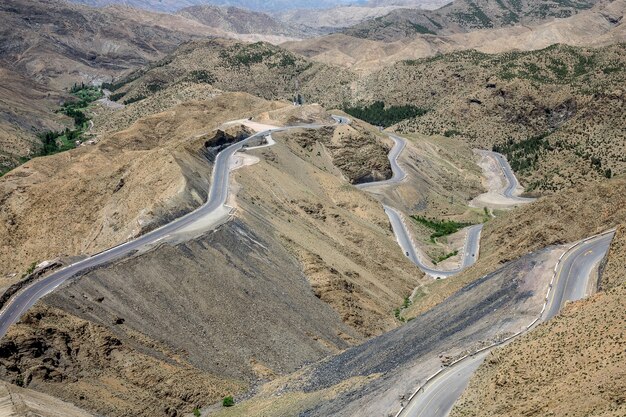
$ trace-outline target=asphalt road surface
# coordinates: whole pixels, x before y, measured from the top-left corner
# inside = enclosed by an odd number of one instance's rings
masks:
[[[532,198],[526,198],[520,197],[514,194],[520,185],[509,163],[505,156],[499,153],[491,151],[482,151],[489,154],[496,160],[497,160],[504,174],[507,184],[506,188],[504,189],[502,193],[505,197],[525,202],[530,202],[536,200]]]
[[[472,226],[467,229],[467,234],[463,251],[463,258],[462,265],[458,268],[451,270],[439,270],[431,268],[423,263],[417,249],[413,243],[408,229],[402,220],[402,216],[398,210],[389,206],[384,206],[385,211],[388,216],[398,243],[403,252],[416,266],[429,275],[438,278],[446,278],[456,274],[476,262],[479,254],[479,247],[480,235],[482,228],[482,224]],[[386,180],[362,184],[358,184],[357,188],[365,190],[369,188],[376,187],[394,185],[399,183],[405,179],[407,175],[398,162],[398,158],[406,146],[406,139],[389,133],[389,137],[394,141],[394,145],[389,153],[388,158],[390,162],[393,174],[391,178]]]
[[[398,157],[404,149],[406,145],[406,140],[398,136],[389,133],[389,137],[394,141],[394,145],[388,154],[388,158],[390,162],[393,174],[391,178],[386,180],[366,183],[356,185],[356,188],[363,189],[380,186],[397,184],[406,178],[406,174],[405,172],[398,163]]]
[[[422,262],[417,250],[410,237],[410,233],[402,219],[400,212],[398,210],[388,206],[384,206],[385,211],[388,216],[398,243],[405,255],[425,273],[437,278],[446,278],[456,274],[476,262],[479,252],[479,246],[482,224],[474,225],[467,228],[467,233],[463,250],[463,260],[460,267],[452,270],[439,270],[431,268]]]
[[[91,269],[121,258],[136,251],[145,249],[167,238],[172,234],[203,220],[219,211],[223,211],[228,195],[230,171],[230,159],[236,152],[273,132],[299,128],[318,128],[323,125],[310,124],[278,128],[259,132],[239,142],[232,144],[218,153],[214,164],[208,199],[206,203],[194,211],[135,239],[117,246],[65,267],[35,282],[18,293],[8,302],[0,313],[0,339],[4,336],[10,326],[14,323],[31,307],[41,298],[51,292],[68,279],[79,273],[84,273]],[[339,125],[349,123],[349,119],[339,116],[332,116]]]
[[[613,237],[613,233],[592,239],[577,246],[564,255],[559,265],[550,298],[546,307],[546,311],[539,321],[545,321],[557,314],[566,301],[580,299],[586,296],[591,280],[595,279],[593,272],[597,269],[599,262],[607,252]],[[446,417],[468,384],[473,373],[483,361],[489,351],[485,351],[466,359],[447,369],[432,380],[409,402],[400,415],[404,417]]]

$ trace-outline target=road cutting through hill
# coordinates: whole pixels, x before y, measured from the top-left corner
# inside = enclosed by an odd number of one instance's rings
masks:
[[[282,127],[274,127],[258,132],[243,140],[230,145],[218,153],[214,163],[209,193],[207,201],[197,209],[160,227],[134,239],[111,248],[69,265],[27,286],[13,296],[5,305],[0,313],[0,339],[4,336],[12,324],[18,321],[21,316],[41,298],[57,288],[70,278],[110,263],[132,254],[149,249],[153,246],[186,234],[191,231],[206,230],[216,227],[229,219],[231,210],[226,204],[229,191],[229,183],[231,160],[235,153],[276,132],[302,128],[319,128],[325,125],[311,124]],[[339,116],[332,116],[336,124],[342,124],[349,123],[349,119]]]

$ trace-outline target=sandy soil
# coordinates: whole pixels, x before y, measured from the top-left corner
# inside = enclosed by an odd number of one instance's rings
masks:
[[[483,186],[489,191],[476,197],[470,202],[470,206],[480,208],[486,207],[490,209],[499,209],[512,208],[531,201],[524,201],[507,197],[503,193],[508,184],[500,165],[494,157],[490,154],[478,150],[475,151],[479,158],[478,164],[483,171]],[[523,190],[519,186],[514,194],[519,195]]]
[[[21,417],[25,416],[48,417],[91,417],[91,414],[76,407],[72,404],[33,390],[25,389],[9,383],[0,382],[0,414],[4,417]]]

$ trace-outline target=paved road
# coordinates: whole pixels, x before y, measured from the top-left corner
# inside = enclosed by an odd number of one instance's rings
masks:
[[[357,188],[362,189],[366,189],[380,186],[397,184],[406,178],[407,175],[398,163],[398,158],[406,146],[406,140],[396,135],[389,134],[389,137],[394,141],[394,145],[388,155],[392,170],[392,177],[386,180],[366,183],[356,185]]]
[[[251,144],[265,136],[275,132],[299,128],[318,128],[324,125],[309,124],[272,129],[256,133],[248,138],[231,145],[219,152],[214,163],[208,199],[206,203],[196,210],[142,236],[70,265],[49,275],[27,287],[12,298],[0,313],[0,339],[4,336],[10,326],[14,323],[31,307],[42,297],[51,292],[68,279],[76,274],[86,272],[91,269],[123,257],[136,251],[145,249],[167,238],[172,234],[196,223],[202,222],[218,213],[227,213],[225,206],[228,195],[228,188],[230,173],[230,158],[243,147]],[[349,119],[339,116],[332,116],[338,124],[349,123]],[[223,216],[216,223],[223,220]]]
[[[587,242],[564,256],[557,272],[560,279],[555,281],[550,302],[544,314],[545,320],[552,318],[556,315],[567,301],[579,300],[589,295],[589,281],[580,277],[590,277],[597,269],[598,263],[603,259],[607,252],[614,234],[608,234]]]
[[[499,153],[491,151],[481,151],[484,153],[492,156],[499,164],[504,174],[507,184],[506,188],[504,189],[502,193],[505,197],[525,202],[530,202],[536,199],[530,198],[519,197],[516,192],[520,185],[509,163],[505,156]]]
[[[482,224],[472,226],[467,229],[467,233],[463,251],[463,261],[461,267],[451,270],[439,270],[431,268],[422,262],[422,258],[419,251],[413,243],[410,232],[402,219],[401,213],[396,209],[389,206],[384,206],[385,211],[388,216],[398,243],[403,252],[410,260],[424,272],[434,277],[441,278],[446,278],[456,274],[476,262],[479,254],[479,247],[480,235],[482,228]],[[365,190],[374,187],[386,186],[398,184],[405,179],[407,175],[398,162],[398,158],[406,146],[406,139],[390,133],[389,137],[394,141],[394,145],[389,153],[388,158],[390,162],[393,174],[391,178],[387,180],[361,184],[356,187]]]
[[[564,255],[559,265],[550,297],[545,312],[539,321],[545,321],[556,315],[566,301],[580,299],[587,295],[587,290],[590,286],[590,280],[595,279],[595,274],[591,274],[597,269],[599,262],[607,252],[614,234],[612,233],[585,242],[574,248]],[[413,399],[399,416],[405,417],[446,417],[467,385],[473,373],[483,361],[489,351],[485,351],[467,359],[447,369],[432,380]]]
[[[431,268],[423,263],[418,251],[412,241],[410,233],[406,225],[403,220],[401,213],[396,209],[388,206],[384,206],[385,211],[388,216],[398,243],[405,255],[425,273],[437,278],[446,278],[456,274],[475,263],[479,254],[479,246],[482,224],[471,226],[467,229],[467,233],[463,250],[463,261],[460,267],[452,270],[439,270]]]

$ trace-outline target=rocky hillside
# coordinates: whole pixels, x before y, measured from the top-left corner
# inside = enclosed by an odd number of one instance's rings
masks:
[[[272,0],[268,1],[256,0],[150,0],[70,0],[76,3],[80,3],[93,6],[103,6],[115,4],[125,4],[135,7],[164,12],[176,12],[182,8],[206,4],[216,6],[232,6],[240,8],[258,11],[280,11],[285,9],[302,8],[326,8],[345,4],[354,3],[350,0],[320,0],[312,4],[307,0]]]
[[[430,286],[419,302],[408,309],[407,316],[420,314],[453,294],[465,285],[472,282],[497,268],[501,265],[544,247],[574,242],[626,223],[626,197],[623,192],[626,182],[623,176],[611,180],[577,187],[545,197],[534,203],[503,214],[485,224],[482,234],[480,258],[473,267],[456,276],[453,280],[441,280]]]
[[[344,31],[347,35],[375,40],[391,41],[414,36],[418,34],[446,34],[471,31],[479,29],[489,29],[515,25],[533,23],[552,18],[561,18],[568,17],[594,6],[599,0],[586,0],[564,1],[554,0],[537,2],[532,0],[457,0],[441,8],[433,11],[426,11],[411,9],[397,9],[387,15],[364,22]]]
[[[388,105],[412,104],[427,110],[424,115],[399,123],[395,129],[403,133],[418,132],[428,135],[438,134],[463,138],[478,147],[496,149],[508,155],[524,186],[530,191],[552,192],[584,181],[605,178],[626,171],[624,151],[626,124],[623,86],[625,81],[624,62],[625,43],[598,49],[555,46],[532,52],[516,52],[492,55],[471,51],[442,55],[434,58],[402,62],[366,77],[360,81],[358,96],[365,102],[383,101]]]
[[[64,2],[39,0],[7,0],[0,3],[0,18],[3,22],[0,32],[0,71],[3,81],[0,92],[0,172],[17,165],[22,157],[29,156],[42,146],[35,135],[50,130],[60,130],[72,125],[70,119],[55,113],[63,102],[69,100],[68,90],[75,84],[107,81],[127,70],[139,67],[162,57],[181,43],[190,39],[212,35],[215,31],[195,21],[175,16],[168,16],[119,7],[103,9],[95,9]]]
[[[555,19],[536,25],[519,25],[487,30],[481,30],[443,35],[419,34],[393,41],[380,41],[355,37],[340,33],[283,44],[285,48],[319,62],[347,67],[360,73],[371,73],[399,61],[423,58],[460,50],[474,49],[487,53],[497,53],[518,50],[537,50],[559,43],[575,46],[603,46],[626,41],[626,25],[621,24],[626,10],[626,0],[615,0],[608,3],[602,3],[591,9],[583,11],[569,18]]]
[[[242,34],[252,34],[283,35],[293,37],[297,37],[310,36],[314,34],[306,25],[297,26],[283,23],[267,14],[234,7],[221,7],[205,5],[200,5],[183,8],[176,13],[176,14],[192,20],[195,20],[211,28],[217,28],[227,32]]]
[[[261,42],[249,44],[223,39],[215,39],[207,41],[190,42],[177,49],[174,53],[144,69],[135,72],[115,83],[114,88],[115,97],[119,102],[129,103],[141,100],[167,87],[184,82],[205,83],[226,91],[244,91],[271,100],[280,99],[293,101],[298,90],[304,102],[315,102],[325,105],[334,106],[350,98],[350,83],[356,78],[351,72],[338,68],[311,62],[304,58],[276,46]]]
[[[54,258],[64,254],[71,255],[91,254],[112,246],[199,205],[204,199],[210,171],[193,174],[194,170],[207,167],[207,162],[201,153],[203,146],[188,150],[185,142],[192,135],[205,134],[210,136],[204,140],[210,143],[211,132],[225,121],[242,118],[281,106],[244,94],[224,94],[202,102],[190,101],[166,112],[145,117],[123,131],[105,136],[94,146],[83,146],[70,151],[32,160],[0,178],[0,200],[3,206],[0,233],[5,244],[0,247],[0,265],[3,287],[19,278],[29,265],[36,261]]]
[[[618,416],[626,414],[626,371],[624,367],[626,356],[625,316],[626,306],[626,238],[623,227],[620,227],[612,244],[602,278],[602,291],[589,299],[566,305],[563,313],[511,344],[490,354],[474,376],[465,392],[451,413],[453,417],[469,416],[482,417],[500,416],[503,412],[512,417],[548,414],[556,416]]]

